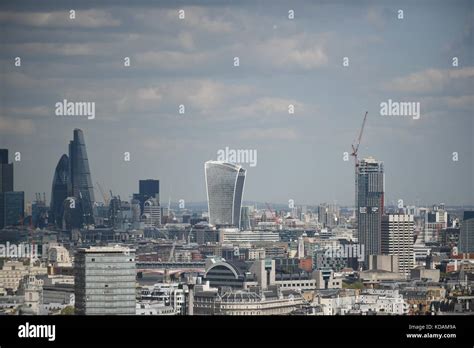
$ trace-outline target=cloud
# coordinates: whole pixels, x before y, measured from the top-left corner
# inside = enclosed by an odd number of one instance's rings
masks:
[[[54,114],[53,107],[49,107],[42,105],[36,105],[38,106],[27,107],[21,106],[17,107],[5,108],[5,114],[9,115],[9,117],[14,118],[29,118],[46,117],[50,116]]]
[[[186,113],[190,112],[199,115],[199,120],[222,119],[228,116],[231,105],[242,103],[244,99],[252,98],[257,92],[256,88],[245,84],[217,82],[207,79],[189,79],[184,79],[143,84],[143,81],[128,81],[117,80],[117,83],[127,83],[127,88],[116,88],[98,83],[81,84],[81,98],[85,100],[94,100],[105,109],[115,113],[116,119],[121,115],[127,116],[131,113],[140,114],[159,115],[163,117],[167,117],[178,112],[178,105],[183,104],[186,109]],[[65,96],[72,95],[75,89],[62,91]]]
[[[205,112],[206,111],[218,108],[228,109],[229,100],[235,100],[240,97],[248,95],[255,92],[255,88],[251,86],[243,84],[228,84],[207,80],[203,80],[194,84],[194,88],[191,84],[191,90],[184,95],[188,95],[187,100],[194,106]]]
[[[269,97],[262,97],[255,100],[249,104],[237,107],[232,110],[231,109],[232,113],[239,115],[241,117],[261,117],[270,115],[273,116],[284,115],[288,117],[293,115],[288,112],[290,104],[294,106],[295,110],[295,115],[305,110],[305,107],[302,102],[292,99]]]
[[[178,73],[178,74],[189,71],[205,74],[212,72],[230,71],[233,67],[233,57],[240,57],[240,66],[247,70],[254,70],[259,72],[277,69],[281,71],[310,70],[328,65],[328,57],[326,47],[327,35],[319,35],[298,34],[273,38],[258,39],[257,37],[246,37],[235,42],[224,43],[216,47],[211,47],[197,51],[190,51],[189,48],[201,46],[204,41],[195,39],[191,33],[178,35],[177,41],[179,48],[173,49],[158,49],[135,53],[135,60],[140,64]]]
[[[163,95],[156,89],[152,88],[142,88],[137,91],[137,95],[138,99],[143,100],[148,100],[155,101],[157,102],[162,100],[163,99]]]
[[[328,61],[324,39],[325,38],[302,33],[286,37],[273,38],[262,42],[254,42],[249,48],[247,44],[241,46],[242,52],[254,52],[251,54],[246,53],[245,56],[253,56],[257,57],[258,65],[262,68],[270,66],[274,68],[281,68],[285,69],[299,68],[305,70],[309,70],[327,65]]]
[[[37,27],[76,27],[89,28],[112,27],[120,26],[121,22],[110,13],[102,10],[77,10],[75,19],[70,19],[70,15],[69,11],[39,12],[0,12],[0,21],[4,23],[15,24]]]
[[[391,17],[394,18],[398,13],[392,9],[384,7],[373,7],[373,6],[368,8],[366,16],[366,19],[368,23],[374,26],[379,30],[384,30]]]
[[[208,63],[216,57],[212,52],[186,52],[166,50],[161,51],[148,51],[135,54],[135,59],[138,64],[144,64],[148,67],[153,67],[165,70],[174,71],[178,73],[182,72],[183,70],[190,71],[197,69]]]
[[[9,45],[3,45],[4,49],[9,50],[20,56],[25,55],[30,55],[39,56],[45,55],[49,56],[54,55],[72,56],[85,55],[92,55],[106,54],[105,45],[104,43],[36,43],[31,42],[27,43]]]
[[[182,20],[178,19],[178,10],[171,10],[167,12],[167,17],[170,19],[180,20],[184,26],[194,29],[197,29],[213,33],[224,33],[232,31],[232,26],[231,22],[218,17],[213,19],[209,14],[210,11],[207,9],[196,7],[182,8],[185,12],[185,19]]]
[[[244,130],[239,133],[240,139],[253,140],[258,139],[258,140],[262,139],[269,140],[294,140],[298,139],[298,133],[294,129],[288,128],[254,128],[250,129]]]
[[[421,108],[426,111],[463,111],[472,112],[474,109],[474,95],[467,95],[463,96],[444,96],[428,97],[420,98]]]
[[[151,8],[142,13],[137,12],[132,15],[135,21],[141,23],[148,28],[157,29],[164,29],[178,26],[186,30],[191,30],[194,32],[217,33],[219,34],[231,32],[233,25],[230,18],[224,19],[225,17],[235,17],[231,15],[229,16],[229,12],[224,9],[215,12],[212,8],[205,8],[194,6],[186,6],[173,9],[161,9]],[[180,19],[178,10],[185,10],[185,19]]]
[[[403,92],[413,92],[417,93],[436,92],[445,90],[454,84],[471,83],[474,76],[474,67],[468,67],[459,69],[457,68],[443,70],[437,69],[429,69],[393,79],[393,80],[385,84],[385,88],[391,90]]]
[[[6,135],[19,135],[23,136],[28,135],[32,135],[35,129],[34,124],[32,120],[18,119],[12,119],[0,116],[0,133]]]

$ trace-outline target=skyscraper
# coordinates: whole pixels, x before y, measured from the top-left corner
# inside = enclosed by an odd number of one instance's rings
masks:
[[[251,207],[247,206],[243,206],[241,209],[241,223],[240,228],[243,230],[250,230],[251,228],[250,215]]]
[[[376,255],[381,253],[381,219],[384,207],[384,170],[383,163],[378,161],[371,157],[360,160],[357,170],[357,184],[356,191],[358,196],[357,201],[358,243],[364,246],[365,256],[365,265],[367,268],[368,262],[368,255]]]
[[[8,163],[8,149],[0,149],[0,163]]]
[[[94,247],[79,249],[76,254],[74,264],[75,286],[75,310],[77,315],[134,315],[136,310],[135,285],[136,270],[135,267],[135,251],[122,247],[116,246],[114,247]]]
[[[147,227],[160,227],[161,225],[161,208],[158,201],[157,200],[153,198],[149,198],[149,199],[145,201],[144,205],[143,214],[143,218]]]
[[[24,217],[24,192],[21,191],[17,192],[13,191],[14,187],[13,167],[13,163],[8,163],[8,149],[0,149],[0,228],[3,228],[7,226],[13,226],[21,224]]]
[[[464,253],[474,253],[474,211],[464,211],[463,220],[461,223],[460,237],[459,242],[459,252]]]
[[[67,155],[63,154],[58,163],[55,170],[52,183],[52,188],[50,210],[51,210],[52,220],[57,226],[61,226],[62,222],[63,215],[64,209],[64,201],[68,196],[69,170],[69,159]]]
[[[139,180],[139,193],[144,195],[148,195],[150,199],[151,198],[158,198],[157,195],[159,195],[159,180],[149,179],[145,179],[147,180]]]
[[[6,192],[13,191],[13,163],[8,164],[8,149],[0,149],[0,192]]]
[[[74,129],[74,137],[69,146],[69,170],[70,180],[68,189],[69,195],[78,198],[81,202],[83,218],[83,222],[87,224],[94,224],[93,213],[93,204],[95,200],[94,195],[90,171],[87,153],[83,133],[81,129]]]
[[[325,227],[327,226],[328,216],[328,208],[326,204],[320,204],[318,207],[318,221]]]
[[[151,198],[156,199],[158,206],[160,202],[159,195],[159,180],[149,179],[144,180],[139,180],[139,193],[134,194],[132,197],[140,202],[140,207],[142,214],[144,211],[144,204],[147,200]]]
[[[413,237],[414,233],[414,219],[413,215],[399,214],[382,215],[381,234],[381,253],[387,255],[398,255],[398,271],[406,277],[409,277],[414,261],[414,252],[413,247],[414,241]]]
[[[241,209],[246,171],[241,166],[225,162],[217,161],[209,161],[205,163],[205,176],[208,202],[209,216],[209,223],[213,225],[232,225],[236,227],[240,227]]]
[[[24,191],[17,192],[13,191],[7,192],[0,192],[0,228],[3,228],[7,226],[11,226],[20,225],[24,216]]]

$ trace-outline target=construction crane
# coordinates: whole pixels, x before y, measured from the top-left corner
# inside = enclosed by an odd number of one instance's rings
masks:
[[[105,205],[108,205],[109,203],[109,198],[105,193],[103,189],[99,183],[100,182],[96,182],[98,188],[104,200]]]
[[[277,216],[276,211],[275,213],[269,203],[265,202],[265,204],[267,208],[267,209],[271,214],[273,218],[274,218],[276,223],[279,224],[281,223],[281,219]]]
[[[358,167],[359,164],[358,159],[358,152],[362,137],[365,126],[368,113],[366,111],[363,121],[358,138],[356,139],[354,144],[352,144],[352,151],[351,156],[353,156],[355,160],[355,167]]]
[[[359,135],[352,145],[352,151],[351,156],[355,157],[354,158],[354,162],[355,184],[355,202],[354,217],[356,217],[357,216],[356,211],[358,203],[358,184],[357,173],[357,169],[359,165],[358,154],[358,152],[362,137],[365,126],[368,113],[368,111],[366,111],[361,128],[359,134]]]
[[[275,214],[271,207],[269,203],[265,202],[265,204],[267,208],[267,209],[271,214],[272,217],[275,218],[276,221],[276,212]]]

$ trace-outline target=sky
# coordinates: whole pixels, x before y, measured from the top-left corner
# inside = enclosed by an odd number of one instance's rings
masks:
[[[0,41],[0,148],[21,153],[21,160],[15,163],[15,189],[25,191],[27,200],[34,199],[34,192],[45,192],[49,202],[54,169],[62,154],[66,153],[75,127],[84,131],[93,183],[125,198],[138,191],[138,179],[160,179],[161,200],[200,202],[206,201],[204,161],[217,159],[218,151],[226,148],[257,151],[257,166],[241,163],[248,170],[243,200],[264,202],[306,204],[329,202],[351,205],[354,199],[354,161],[346,156],[358,135],[366,110],[368,115],[359,151],[359,158],[370,156],[384,162],[386,203],[403,200],[405,204],[445,203],[449,205],[474,204],[474,142],[474,78],[473,47],[474,3],[470,1],[217,1],[7,1],[0,3],[1,36]],[[55,115],[55,104],[64,100],[75,102],[95,102],[95,118]],[[381,103],[390,101],[420,103],[420,117],[380,115]],[[15,57],[21,57],[21,66],[15,66]],[[130,57],[130,66],[124,66],[124,57]],[[185,114],[179,114],[179,105],[185,105]],[[130,152],[130,161],[125,161],[124,152]],[[294,114],[287,112],[290,104],[294,106]],[[75,19],[70,19],[70,10],[75,10]],[[184,10],[184,19],[179,19],[179,10]],[[234,66],[234,56],[239,58],[239,66]],[[288,18],[290,9],[294,11],[294,19]],[[453,67],[454,56],[459,64]]]

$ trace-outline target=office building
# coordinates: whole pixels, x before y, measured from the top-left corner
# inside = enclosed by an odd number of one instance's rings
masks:
[[[88,224],[94,224],[93,209],[93,205],[95,201],[93,187],[84,137],[82,130],[78,129],[74,129],[74,136],[69,145],[69,185],[68,189],[69,195],[78,198],[81,202],[80,207],[81,205],[83,219],[83,223]]]
[[[0,163],[3,164],[8,163],[8,157],[9,159],[8,153],[8,149],[0,149]]]
[[[194,296],[194,315],[228,315],[237,316],[244,315],[258,316],[262,315],[266,316],[271,315],[287,315],[295,311],[304,304],[304,299],[300,292],[289,290],[283,290],[277,286],[273,286],[268,289],[264,290],[258,287],[251,290],[238,290],[230,291],[220,294],[215,291],[197,291]]]
[[[144,195],[148,195],[148,197],[158,198],[159,192],[160,192],[159,187],[159,180],[147,179],[145,180],[139,180],[139,193]]]
[[[414,232],[414,219],[413,215],[399,214],[390,214],[382,216],[381,253],[387,255],[396,255],[398,258],[398,272],[406,277],[409,277],[411,270],[414,266],[414,252],[413,248],[414,240],[413,236]]]
[[[384,271],[394,273],[399,273],[399,264],[398,255],[393,254],[391,255],[369,255],[369,262],[368,271]]]
[[[356,186],[357,199],[358,243],[364,246],[365,256],[365,267],[367,267],[368,257],[370,255],[380,254],[381,246],[380,240],[381,228],[381,219],[384,207],[384,170],[383,163],[376,160],[370,157],[362,160],[359,162],[356,173],[357,177],[357,188]]]
[[[236,228],[220,228],[218,231],[219,238],[219,242],[224,243],[234,243],[238,244],[249,243],[255,243],[266,242],[270,243],[275,242],[279,242],[280,238],[279,234],[275,232],[266,230],[244,231],[240,231]]]
[[[136,301],[135,279],[136,275],[135,260],[135,251],[124,247],[116,246],[114,247],[92,247],[88,249],[78,249],[75,258],[74,266],[75,284],[75,313],[81,315],[135,315]]]
[[[24,214],[24,192],[10,191],[12,192],[4,192],[0,193],[0,229],[8,226],[15,226],[23,224]]]
[[[464,253],[474,253],[474,211],[464,211],[463,220],[461,223],[461,229],[459,241],[459,252]]]
[[[442,237],[442,230],[447,228],[448,224],[448,215],[444,208],[437,205],[434,205],[431,211],[428,211],[423,214],[424,219],[423,224],[423,241],[426,243],[436,243],[441,241]]]
[[[8,163],[8,149],[0,149],[0,229],[1,229],[7,226],[15,226],[23,223],[24,213],[24,192],[14,192],[13,163]]]
[[[8,149],[0,149],[0,192],[8,192],[14,190],[13,177],[13,163],[8,163]]]
[[[243,206],[241,210],[241,223],[240,228],[243,230],[250,230],[251,228],[251,223],[250,219],[251,213],[251,207],[249,206]]]
[[[57,226],[61,226],[63,217],[64,209],[63,210],[65,200],[68,196],[69,170],[69,159],[67,155],[63,154],[58,163],[55,170],[52,183],[52,188],[50,208],[51,214],[51,222],[54,222]]]
[[[329,204],[323,203],[325,204],[320,204],[318,207],[318,220],[323,226],[324,227],[331,227],[331,228],[336,226],[338,222],[340,211],[340,210],[337,204]]]
[[[138,201],[140,205],[141,212],[144,213],[144,205],[147,200],[151,198],[155,199],[160,205],[160,191],[159,180],[149,179],[144,180],[139,180],[139,193],[135,193],[133,196],[133,199]]]
[[[145,223],[145,227],[160,227],[161,225],[161,208],[157,199],[151,198],[150,198],[144,202],[144,207],[143,212],[142,219]]]
[[[229,163],[217,161],[209,161],[205,163],[205,174],[209,214],[209,223],[213,225],[230,225],[240,228],[241,209],[246,171],[241,166]]]

